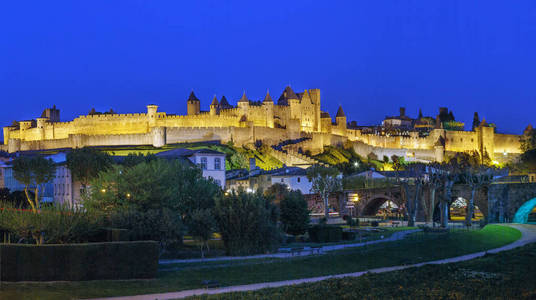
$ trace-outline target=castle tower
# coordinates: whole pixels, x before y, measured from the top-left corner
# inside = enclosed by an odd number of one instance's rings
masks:
[[[51,122],[60,122],[60,110],[56,108],[56,107],[54,104],[52,108],[48,108],[43,111],[41,115],[41,118],[46,118]]]
[[[46,139],[45,138],[45,129],[46,123],[50,119],[41,117],[42,118],[36,118],[37,124],[37,128],[39,132],[40,138],[42,140]]]
[[[158,106],[153,104],[149,104],[151,105],[147,105],[147,115],[149,127],[154,127],[156,123],[157,116],[157,112]]]
[[[219,103],[219,110],[226,109],[231,109],[232,107],[227,100],[225,96],[222,96],[222,97]]]
[[[187,114],[190,115],[198,115],[200,112],[200,102],[199,100],[195,95],[193,91],[190,94],[188,99],[187,100]]]
[[[495,147],[494,138],[494,128],[488,125],[484,117],[479,126],[476,130],[478,137],[479,149],[478,149],[481,155],[483,159],[486,152],[492,161],[494,158]]]
[[[246,94],[245,90],[242,96],[238,102],[237,104],[239,109],[241,110],[244,115],[247,115],[249,106],[249,101],[246,95]]]
[[[290,86],[287,86],[278,100],[278,105],[282,105],[289,106],[290,108],[290,118],[293,119],[299,119],[301,115],[301,108],[299,107],[299,103],[300,101],[298,97],[295,92],[294,92]]]
[[[263,105],[265,109],[266,113],[266,126],[270,128],[274,128],[274,104],[272,99],[269,93],[269,91],[267,91],[267,93],[263,101]]]
[[[210,115],[213,116],[219,114],[219,103],[216,96],[214,96],[213,100],[210,106]]]
[[[346,117],[344,112],[342,108],[342,106],[339,106],[336,116],[336,122],[337,126],[342,126],[346,127],[347,122],[346,121]]]
[[[314,131],[322,132],[321,123],[321,117],[320,96],[320,90],[318,89],[310,89],[309,92],[310,97],[312,102],[314,106],[314,112],[315,116],[314,123]]]

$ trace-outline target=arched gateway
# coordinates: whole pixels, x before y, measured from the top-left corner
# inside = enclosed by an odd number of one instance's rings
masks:
[[[528,224],[526,223],[536,224],[536,218],[532,217],[536,214],[534,211],[536,207],[536,198],[534,198],[526,202],[519,208],[515,214],[512,222],[515,223],[519,223]]]

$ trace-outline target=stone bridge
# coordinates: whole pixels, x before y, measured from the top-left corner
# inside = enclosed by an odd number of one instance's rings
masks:
[[[478,190],[475,196],[475,204],[489,221],[490,223],[505,222],[511,222],[519,208],[530,200],[536,198],[536,183],[495,183],[488,186],[483,187]],[[401,186],[396,186],[377,188],[369,188],[354,190],[345,190],[342,195],[345,205],[340,205],[342,214],[347,214],[355,216],[371,216],[376,214],[379,209],[386,201],[390,201],[401,207],[405,207],[405,202]],[[442,195],[442,190],[436,190],[435,202],[432,202],[431,195],[431,188],[423,187],[421,200],[418,206],[417,221],[428,221],[434,219],[439,220],[439,200]],[[471,198],[471,189],[468,185],[462,184],[453,185],[451,203],[460,197],[467,201]],[[410,186],[410,193],[414,195],[414,187]],[[533,204],[536,205],[536,199]]]

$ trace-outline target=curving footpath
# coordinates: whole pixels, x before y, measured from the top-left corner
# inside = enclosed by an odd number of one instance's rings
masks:
[[[218,261],[243,260],[269,258],[285,258],[299,256],[307,256],[312,254],[307,248],[299,254],[281,253],[263,254],[259,255],[241,256],[225,256],[212,258],[186,259],[163,259],[159,261],[159,264],[165,265],[166,264],[186,263],[205,262]],[[400,240],[405,238],[406,235],[420,231],[420,229],[415,229],[411,230],[407,230],[395,232],[388,238],[358,243],[341,244],[326,246],[321,247],[321,253],[347,248],[358,247],[380,243]]]
[[[267,288],[273,288],[292,285],[296,285],[306,283],[312,283],[328,279],[348,277],[358,277],[370,272],[373,273],[380,273],[401,270],[414,267],[418,267],[429,264],[442,264],[459,262],[469,260],[483,256],[489,253],[496,253],[523,246],[530,243],[536,242],[536,226],[526,225],[514,225],[510,224],[504,226],[510,226],[516,228],[522,233],[522,237],[518,240],[512,243],[499,248],[446,259],[425,262],[409,265],[386,267],[357,272],[300,279],[274,282],[269,282],[216,288],[212,289],[203,289],[187,290],[176,292],[119,297],[93,299],[96,300],[153,300],[178,299],[196,295],[211,294],[217,294],[233,292],[240,292],[257,290]]]

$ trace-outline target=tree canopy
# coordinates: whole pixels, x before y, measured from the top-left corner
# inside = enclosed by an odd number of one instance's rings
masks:
[[[52,160],[44,158],[40,156],[29,157],[25,156],[20,156],[13,161],[13,171],[15,179],[25,185],[25,189],[24,189],[27,200],[33,212],[37,212],[40,206],[39,199],[39,190],[41,185],[50,181],[55,177],[55,166]],[[32,198],[28,191],[31,186],[33,186],[34,191],[34,195]]]
[[[106,170],[112,166],[112,159],[108,154],[93,148],[86,148],[74,149],[68,153],[66,158],[67,160],[67,165],[74,179],[80,181],[81,185],[85,188],[93,178],[97,177],[98,173]]]

